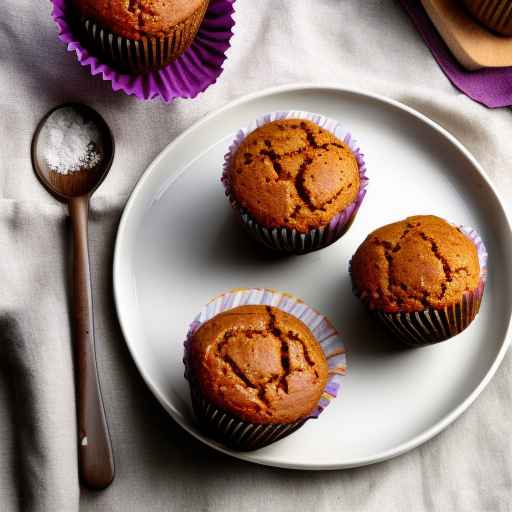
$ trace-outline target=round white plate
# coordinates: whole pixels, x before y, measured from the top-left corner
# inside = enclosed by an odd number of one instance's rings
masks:
[[[205,117],[172,142],[147,169],[128,201],[119,227],[114,260],[114,289],[118,314],[127,345],[146,383],[175,421],[200,440],[221,451],[249,461],[275,466],[308,469],[334,469],[367,464],[390,458],[418,446],[444,429],[472,403],[496,371],[509,343],[512,302],[512,230],[501,202],[478,163],[453,136],[424,116],[400,103],[374,95],[328,86],[287,86],[247,96]],[[269,287],[293,293],[330,318],[342,334],[347,346],[348,372],[340,395],[316,421],[310,421],[292,436],[254,453],[231,452],[203,435],[194,424],[187,384],[183,376],[182,345],[190,322],[205,303],[219,293],[234,287]],[[366,156],[370,184],[366,198],[351,230],[334,246],[306,256],[275,258],[256,248],[234,223],[234,218],[220,182],[224,155],[237,129],[263,113],[285,109],[309,110],[337,119],[354,134]],[[411,350],[391,350],[385,333],[370,320],[353,294],[347,270],[349,259],[368,232],[381,225],[414,214],[434,213],[456,223],[473,226],[481,233],[489,252],[489,278],[480,314],[469,329],[451,341],[427,348]]]

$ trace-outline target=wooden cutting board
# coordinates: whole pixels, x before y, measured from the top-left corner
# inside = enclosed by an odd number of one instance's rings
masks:
[[[506,37],[495,34],[476,21],[467,11],[459,0],[421,0],[426,11],[449,48],[457,59],[466,69],[473,70],[488,67],[503,67],[512,66],[512,37]]]

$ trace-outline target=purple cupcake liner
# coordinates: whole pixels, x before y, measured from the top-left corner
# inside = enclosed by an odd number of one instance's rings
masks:
[[[487,275],[487,264],[488,254],[480,236],[473,228],[453,225],[462,233],[473,242],[477,250],[480,267],[480,280],[476,289],[464,293],[460,301],[440,309],[430,308],[417,312],[401,312],[389,313],[382,311],[370,311],[374,316],[379,319],[398,340],[408,347],[416,347],[427,346],[447,340],[459,334],[469,326],[478,313],[483,296]],[[365,304],[365,298],[354,288],[354,292]]]
[[[162,69],[135,75],[120,72],[90,53],[88,49],[81,45],[78,35],[72,25],[72,8],[69,0],[51,0],[53,5],[52,16],[59,29],[59,39],[67,45],[68,51],[75,52],[79,63],[85,67],[90,67],[90,71],[93,76],[100,74],[105,81],[110,81],[113,91],[122,91],[128,95],[133,95],[140,100],[159,99],[169,103],[176,98],[194,98],[214,83],[223,71],[223,64],[226,59],[226,52],[230,46],[233,26],[234,0],[211,0],[202,24],[192,44],[182,55]]]
[[[323,248],[333,243],[344,235],[351,225],[364,199],[369,180],[366,175],[367,171],[364,156],[359,147],[357,141],[353,139],[352,135],[343,128],[339,122],[321,115],[302,111],[283,111],[269,113],[257,119],[249,126],[238,131],[224,159],[222,181],[226,193],[234,210],[238,215],[246,230],[259,242],[271,249],[281,252],[302,254]],[[347,145],[355,156],[359,169],[360,187],[356,200],[335,216],[331,220],[327,225],[304,234],[294,229],[282,228],[276,228],[270,229],[256,222],[246,210],[240,206],[232,193],[229,177],[229,170],[236,152],[245,138],[256,129],[272,121],[291,118],[309,120],[333,134]]]
[[[189,382],[193,408],[201,427],[211,436],[231,448],[242,451],[254,450],[275,442],[291,434],[303,425],[307,420],[317,418],[338,394],[347,368],[344,343],[335,329],[326,318],[292,295],[267,289],[235,289],[218,296],[208,303],[191,323],[184,345],[185,351],[184,355],[185,377]],[[189,349],[192,337],[202,324],[224,311],[243,305],[260,305],[262,304],[276,307],[296,317],[308,327],[319,342],[328,362],[329,372],[328,381],[317,407],[306,418],[302,418],[291,424],[257,424],[244,421],[214,406],[203,397],[191,370]]]

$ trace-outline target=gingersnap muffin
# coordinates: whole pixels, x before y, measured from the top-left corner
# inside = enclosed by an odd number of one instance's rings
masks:
[[[232,204],[239,213],[244,224],[257,240],[269,247],[280,251],[301,253],[325,247],[341,237],[350,225],[363,198],[366,185],[365,168],[361,154],[348,135],[344,141],[333,132],[341,132],[338,123],[309,113],[312,119],[287,117],[274,119],[243,135],[235,143],[227,157],[223,180]]]
[[[230,447],[240,450],[256,449],[276,441],[295,431],[309,419],[318,417],[322,411],[337,394],[341,379],[347,370],[344,346],[336,331],[325,318],[294,297],[271,290],[253,289],[231,290],[216,298],[205,307],[191,327],[185,346],[185,374],[190,386],[193,407],[201,427],[214,438]],[[305,322],[296,317],[299,313]],[[325,349],[319,340],[326,344]],[[246,305],[237,306],[241,302]]]
[[[484,289],[486,274],[486,252],[482,242],[474,230],[454,226],[439,217],[428,215],[410,217],[402,221],[387,225],[372,232],[360,246],[351,260],[350,269],[354,290],[369,310],[375,313],[394,334],[407,344],[417,346],[443,341],[463,331],[471,322],[478,312]]]
[[[327,381],[328,369],[326,359],[319,344],[306,326],[297,318],[274,307],[261,305],[246,305],[221,313],[201,326],[190,340],[190,373],[194,379],[193,399],[199,403],[196,407],[200,418],[205,407],[201,404],[207,403],[231,417],[250,425],[256,426],[272,424],[289,433],[301,426],[319,402]],[[256,438],[250,434],[244,442],[244,447],[254,449]]]
[[[85,46],[108,63],[123,71],[135,74],[162,68],[181,55],[191,44],[199,28],[208,7],[209,0],[110,0],[72,0],[77,12],[77,22]]]

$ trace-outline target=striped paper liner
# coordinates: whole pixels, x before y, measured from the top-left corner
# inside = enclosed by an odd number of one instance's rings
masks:
[[[508,36],[512,36],[512,0],[463,0],[469,10],[478,20],[489,28],[501,34]]]
[[[472,227],[456,226],[459,231],[469,238],[476,245],[480,268],[480,280],[476,289],[464,293],[460,301],[440,309],[430,308],[416,312],[398,312],[390,313],[373,309],[371,313],[381,321],[396,338],[409,347],[418,347],[430,345],[444,341],[460,333],[468,327],[478,313],[483,296],[487,275],[487,263],[488,255],[484,244],[480,236]],[[366,304],[365,298],[354,288],[354,293]]]
[[[203,19],[208,6],[208,1],[205,1],[189,18],[175,26],[171,34],[161,37],[143,37],[139,40],[125,38],[103,27],[91,18],[81,17],[78,23],[86,46],[111,65],[123,71],[136,74],[161,69],[177,58],[188,49],[194,39]]]
[[[281,111],[265,114],[254,121],[249,126],[238,131],[224,158],[223,172],[221,180],[227,195],[233,208],[238,215],[247,232],[256,240],[272,250],[289,253],[302,254],[323,248],[333,243],[343,236],[351,225],[360,207],[365,196],[368,183],[366,164],[362,153],[357,142],[347,130],[337,121],[318,114],[301,111]],[[232,192],[229,177],[229,172],[234,156],[244,139],[256,129],[270,122],[283,119],[305,119],[313,122],[322,128],[330,132],[347,145],[354,155],[358,164],[360,180],[360,187],[356,200],[332,218],[329,224],[302,234],[295,229],[281,228],[270,229],[256,222],[246,210],[239,205]]]
[[[191,324],[184,344],[185,350],[184,362],[185,366],[185,376],[190,385],[193,407],[202,427],[212,436],[228,446],[238,450],[251,450],[260,448],[283,438],[298,429],[309,419],[319,417],[322,412],[339,393],[343,378],[347,370],[345,348],[343,341],[328,319],[292,295],[268,289],[235,289],[220,295],[205,305]],[[217,408],[203,398],[191,372],[188,362],[189,354],[188,348],[192,337],[202,324],[220,313],[244,305],[266,305],[275,307],[294,316],[303,322],[310,330],[320,344],[328,362],[329,374],[327,383],[318,405],[307,418],[303,418],[292,424],[256,424],[243,421]]]
[[[217,408],[203,398],[201,394],[197,392],[196,386],[191,387],[191,395],[194,412],[199,420],[201,426],[211,437],[216,439],[231,448],[240,451],[249,451],[261,448],[277,441],[291,434],[300,428],[308,419],[301,419],[293,423],[287,424],[254,424],[243,421]]]

